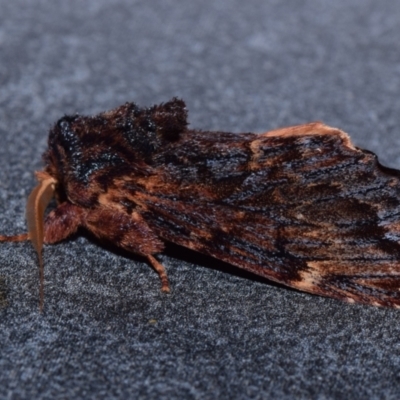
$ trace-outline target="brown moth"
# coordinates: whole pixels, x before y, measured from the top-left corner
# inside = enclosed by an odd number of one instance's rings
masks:
[[[154,256],[163,251],[165,242],[172,242],[211,256],[272,280],[303,291],[353,302],[400,308],[400,171],[382,167],[373,153],[356,148],[346,133],[318,122],[275,130],[262,134],[195,131],[187,128],[187,112],[183,101],[174,99],[169,102],[149,108],[141,108],[130,102],[113,110],[91,117],[77,115],[62,117],[50,131],[47,150],[44,155],[44,170],[36,173],[39,183],[29,197],[27,207],[28,234],[0,237],[1,241],[31,240],[39,256],[41,289],[39,305],[43,305],[43,277],[42,246],[59,242],[74,233],[80,227],[88,230],[98,238],[145,257],[160,275],[163,291],[170,291],[166,271]],[[59,205],[44,218],[45,208],[54,196]]]

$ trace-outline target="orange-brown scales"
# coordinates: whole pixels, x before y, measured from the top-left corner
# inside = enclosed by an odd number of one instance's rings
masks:
[[[167,103],[144,109],[130,103],[93,117],[67,116],[58,121],[50,132],[48,149],[44,155],[45,169],[37,175],[40,182],[28,201],[29,236],[40,254],[42,243],[57,243],[83,227],[102,240],[108,241],[129,251],[146,257],[161,276],[163,290],[169,291],[166,271],[153,256],[163,251],[165,242],[172,242],[209,255],[280,283],[312,293],[367,304],[400,307],[400,172],[381,166],[373,153],[354,147],[346,133],[319,123],[314,123],[276,130],[262,134],[195,131],[187,128],[185,103],[181,100],[174,99]],[[45,208],[53,194],[60,204],[42,221]],[[28,238],[21,235],[7,239]]]

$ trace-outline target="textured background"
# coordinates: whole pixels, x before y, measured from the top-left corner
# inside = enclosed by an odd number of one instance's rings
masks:
[[[130,100],[146,106],[180,96],[187,102],[192,128],[259,132],[286,125],[320,120],[349,132],[357,146],[376,151],[384,164],[400,168],[400,137],[398,133],[400,101],[400,2],[365,0],[272,0],[134,1],[130,0],[44,1],[0,0],[0,232],[13,233],[25,230],[24,209],[26,198],[35,183],[32,172],[41,167],[41,154],[46,148],[47,130],[63,113],[97,113]],[[305,398],[309,399],[354,398],[398,398],[400,390],[400,311],[351,305],[282,288],[205,257],[172,246],[161,258],[169,273],[173,292],[169,295],[160,293],[158,277],[142,259],[112,252],[82,237],[45,249],[46,302],[44,314],[38,314],[38,272],[36,255],[29,243],[0,245],[0,398],[149,398],[160,399]]]

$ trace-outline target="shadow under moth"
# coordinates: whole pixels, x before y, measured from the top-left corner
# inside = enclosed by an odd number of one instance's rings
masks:
[[[346,133],[318,122],[275,130],[262,134],[197,131],[187,128],[187,113],[184,101],[175,98],[164,104],[142,109],[132,102],[92,117],[76,115],[62,117],[50,131],[47,150],[43,156],[45,168],[35,174],[39,183],[30,194],[27,204],[28,233],[12,236],[0,236],[0,241],[31,240],[39,256],[40,270],[40,305],[42,309],[44,290],[42,252],[43,244],[57,243],[83,227],[102,241],[110,242],[128,251],[145,257],[160,275],[163,291],[168,292],[169,286],[166,271],[154,256],[163,251],[166,242],[171,242],[211,256],[271,280],[303,291],[353,302],[383,306],[400,307],[400,171],[381,166],[373,153],[355,147]],[[58,206],[45,217],[45,209],[54,196]]]

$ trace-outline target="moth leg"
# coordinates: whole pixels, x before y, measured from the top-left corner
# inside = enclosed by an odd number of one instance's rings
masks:
[[[23,234],[19,234],[10,236],[4,235],[0,235],[0,242],[17,242],[29,240],[29,234],[27,233],[21,233]]]
[[[44,243],[49,244],[53,244],[63,240],[75,233],[80,226],[82,226],[86,214],[85,210],[71,203],[64,202],[49,213],[45,220],[44,229]]]
[[[87,229],[100,239],[110,242],[128,251],[145,257],[159,275],[162,285],[161,290],[164,292],[169,292],[169,285],[166,271],[162,264],[157,261],[153,255],[164,250],[164,243],[148,225],[141,215],[137,211],[130,214],[125,213],[119,209],[114,209],[102,207],[90,211],[85,221],[85,225]]]
[[[85,212],[82,208],[70,203],[63,203],[49,213],[44,222],[44,236],[43,241],[47,244],[53,244],[63,240],[77,231],[78,227],[82,225],[82,220],[84,216]],[[14,242],[25,241],[30,239],[29,233],[21,233],[23,234],[11,235],[13,236],[0,235],[0,242]]]
[[[166,271],[163,265],[156,260],[152,255],[147,255],[147,258],[149,262],[153,267],[159,275],[161,282],[162,285],[161,290],[166,293],[170,293],[170,288],[168,279]]]
[[[82,225],[82,218],[84,214],[84,210],[70,203],[63,203],[54,210],[46,217],[44,225],[44,243],[49,244],[56,243],[66,238],[76,232],[80,225]],[[9,236],[5,235],[0,235],[0,242],[15,242],[26,241],[30,239],[28,232]]]

